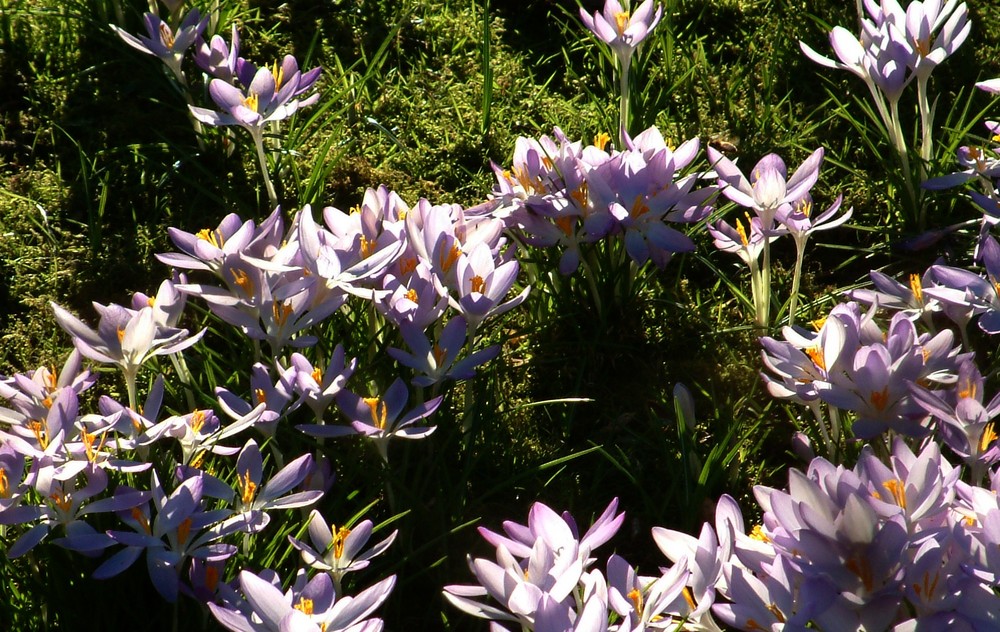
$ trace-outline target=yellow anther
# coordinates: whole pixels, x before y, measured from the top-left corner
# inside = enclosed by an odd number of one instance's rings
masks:
[[[162,43],[168,50],[172,50],[175,42],[175,39],[170,28],[166,23],[160,22],[159,27],[159,35]]]
[[[826,322],[826,317],[823,317],[810,321],[810,323],[817,332],[821,331],[824,326]]]
[[[574,218],[571,216],[561,216],[555,220],[556,225],[560,228],[561,231],[569,237],[573,235]]]
[[[335,525],[331,525],[331,533],[333,534],[332,547],[333,556],[338,559],[343,556],[346,540],[352,530],[342,526],[338,530]]]
[[[385,403],[377,397],[371,398],[362,398],[366,405],[370,408],[370,412],[373,424],[379,429],[384,430],[387,418],[387,407]]]
[[[366,258],[372,255],[375,251],[376,246],[377,242],[373,239],[369,240],[365,236],[361,235],[360,242],[361,254],[362,258]]]
[[[207,451],[202,450],[197,453],[197,455],[191,460],[190,464],[191,468],[200,469],[205,457]]]
[[[687,604],[692,611],[697,610],[697,605],[692,591],[689,586],[685,586],[682,592],[684,598]]]
[[[772,603],[766,607],[775,617],[780,623],[784,623],[786,620],[782,613],[776,604]]]
[[[913,273],[909,275],[909,283],[915,299],[919,304],[923,304],[922,285],[920,275]]]
[[[570,194],[571,198],[578,203],[581,208],[586,208],[589,201],[589,187],[587,182],[583,182],[580,186],[574,189]]]
[[[283,84],[284,80],[284,73],[282,65],[279,62],[275,61],[272,68],[272,74],[274,78],[275,82],[275,91],[279,90]]]
[[[224,241],[219,231],[206,228],[199,231],[196,235],[198,238],[208,242],[212,245],[218,248],[221,248]]]
[[[247,297],[253,297],[255,287],[253,281],[245,271],[234,267],[231,271],[231,275],[235,284],[244,292]]]
[[[49,441],[45,427],[41,421],[29,421],[27,425],[28,427],[33,433],[40,446],[43,451],[47,449]]]
[[[891,479],[883,483],[883,487],[889,491],[893,498],[896,505],[903,509],[907,508],[905,486],[902,480],[898,479]]]
[[[979,441],[979,452],[984,453],[994,441],[998,440],[998,435],[996,431],[996,426],[995,422],[991,421],[984,428]]]
[[[206,566],[204,573],[204,587],[214,594],[220,578],[218,569],[213,566]]]
[[[48,497],[55,505],[64,512],[68,512],[70,510],[72,502],[70,497],[59,491],[57,491]]]
[[[10,498],[11,494],[11,489],[7,475],[6,469],[0,469],[0,497],[5,498]]]
[[[261,388],[256,388],[253,392],[256,404],[267,403],[266,392]]]
[[[145,515],[138,507],[131,508],[131,516],[142,528],[146,533],[146,534],[150,534],[151,532],[150,526],[148,520]]]
[[[746,231],[740,221],[736,219],[735,224],[735,229],[740,239],[741,244],[745,247],[749,247],[749,242]]]
[[[826,368],[825,359],[822,347],[817,345],[805,349],[804,351],[816,366],[825,372]]]
[[[478,293],[484,293],[485,287],[485,282],[481,276],[475,275],[471,280],[471,291]]]
[[[194,433],[199,433],[205,424],[206,418],[206,414],[200,410],[192,412],[189,422],[190,427]]]
[[[53,401],[51,397],[52,396],[46,396],[42,401],[43,406],[46,408],[51,408]]]
[[[287,322],[288,318],[293,312],[293,308],[287,300],[282,302],[274,302],[272,305],[272,309],[275,321],[279,326],[283,326]]]
[[[300,597],[299,601],[292,607],[297,610],[307,615],[312,615],[314,611],[314,607],[313,600],[304,597]]]
[[[611,138],[608,134],[604,132],[600,132],[594,136],[592,143],[597,149],[603,150],[611,140]]]
[[[749,535],[751,539],[766,543],[768,543],[772,540],[766,535],[761,525],[755,525],[752,529]]]
[[[189,516],[177,526],[177,540],[179,545],[183,546],[189,538],[192,526],[192,520]]]
[[[958,398],[960,399],[970,398],[975,399],[977,394],[977,384],[971,379],[967,378],[958,383]]]
[[[120,345],[121,344],[122,344],[126,333],[125,328],[118,328],[116,334],[117,332],[117,339]]]
[[[315,367],[311,374],[311,376],[317,384],[321,384],[322,379],[323,375],[321,370]]]
[[[446,272],[450,270],[461,254],[461,249],[456,245],[454,243],[446,253],[443,249],[439,257],[440,261],[441,269]]]
[[[43,377],[43,382],[45,387],[49,390],[55,390],[57,386],[58,379],[56,370],[54,366],[49,369],[44,370]]]
[[[646,213],[650,210],[642,195],[637,195],[633,203],[630,213],[631,217],[637,218]]]
[[[418,295],[415,289],[410,289],[404,294],[405,298],[414,303],[418,303]]]
[[[257,487],[257,485],[251,478],[249,469],[247,469],[243,477],[237,475],[240,482],[242,494],[242,498],[244,505],[249,505],[253,501]]]
[[[871,393],[870,401],[877,411],[882,412],[885,408],[888,402],[889,397],[888,388],[886,387],[880,391]]]
[[[861,554],[856,554],[847,561],[844,566],[853,573],[861,580],[864,587],[868,593],[872,590],[874,582],[874,575],[871,561],[868,557]]]
[[[241,100],[242,105],[256,113],[258,112],[259,102],[259,96],[255,93],[251,92],[251,93]]]
[[[812,206],[812,201],[805,200],[796,205],[796,210],[807,218],[809,218],[811,214]]]
[[[440,367],[443,363],[446,355],[447,349],[442,348],[435,342],[432,349],[432,352],[435,362],[436,367]]]
[[[84,443],[85,451],[89,461],[95,463],[97,458],[107,439],[107,433],[103,434],[100,441],[95,450],[94,443],[97,433],[90,433],[83,431],[81,437]]]
[[[616,29],[619,35],[623,35],[629,23],[630,15],[628,11],[623,11],[621,12],[616,12],[614,16]]]
[[[642,593],[637,589],[633,589],[627,593],[627,598],[634,603],[634,609],[636,613],[641,613],[643,609],[644,602]]]

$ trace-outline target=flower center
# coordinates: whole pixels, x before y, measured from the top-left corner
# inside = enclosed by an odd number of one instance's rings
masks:
[[[189,421],[189,425],[192,430],[196,434],[200,432],[204,425],[206,420],[206,416],[204,412],[199,410],[192,413]]]
[[[384,431],[387,417],[387,406],[383,401],[376,397],[372,398],[363,398],[363,400],[369,407],[372,420],[374,426]]]
[[[214,230],[206,228],[199,231],[196,235],[198,238],[206,241],[217,248],[221,248],[224,240],[218,230]]]
[[[251,92],[251,93],[241,100],[242,105],[256,113],[258,112],[259,102],[259,96],[255,93]]]
[[[471,291],[482,294],[485,289],[485,282],[481,276],[475,275],[471,280]]]
[[[603,150],[611,140],[610,136],[604,132],[600,132],[594,136],[592,143],[597,149]]]
[[[880,391],[871,393],[870,401],[877,411],[883,412],[888,402],[889,395],[887,386]]]
[[[921,279],[919,275],[915,273],[911,273],[909,276],[909,282],[911,290],[917,303],[923,304],[922,287]]]
[[[233,268],[231,272],[234,283],[244,292],[247,297],[252,297],[254,293],[254,284],[252,280],[246,272],[242,270]]]
[[[272,74],[274,78],[275,82],[275,91],[279,90],[283,84],[284,80],[284,71],[282,66],[279,62],[275,61],[272,68]]]
[[[461,254],[461,250],[458,246],[453,244],[447,252],[443,251],[441,253],[440,259],[441,267],[444,272],[448,272]]]
[[[159,27],[159,35],[162,43],[168,50],[172,50],[175,42],[175,39],[170,28],[167,24],[160,22]]]
[[[891,494],[897,506],[905,510],[907,505],[906,500],[906,496],[904,484],[900,479],[892,479],[883,483],[883,485]]]
[[[254,498],[257,487],[256,483],[252,481],[249,469],[247,469],[242,477],[238,476],[241,486],[243,505],[250,505]]]
[[[299,601],[294,605],[294,609],[298,610],[302,612],[307,615],[312,615],[314,610],[313,600],[304,597],[300,597]]]
[[[615,25],[616,29],[619,35],[623,35],[629,23],[630,15],[628,11],[623,11],[614,13]]]
[[[331,525],[331,532],[333,533],[332,550],[334,557],[338,559],[343,556],[346,539],[352,531],[346,527],[340,527],[338,531],[335,525]]]

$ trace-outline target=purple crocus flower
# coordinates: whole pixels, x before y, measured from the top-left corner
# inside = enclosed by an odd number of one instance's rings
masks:
[[[787,178],[787,171],[784,161],[776,153],[765,156],[751,169],[749,181],[736,165],[715,148],[709,146],[707,150],[710,163],[717,174],[722,194],[740,206],[754,210],[761,219],[763,231],[771,231],[775,216],[779,210],[790,208],[791,203],[804,198],[818,180],[819,169],[824,155],[824,148],[816,149],[796,170],[791,177]]]
[[[606,0],[602,11],[590,14],[581,7],[580,16],[586,27],[600,39],[611,47],[623,68],[627,69],[634,51],[657,25],[662,15],[662,7],[654,4],[653,0],[645,0],[631,13],[617,0]]]
[[[181,65],[185,53],[205,29],[209,20],[208,16],[202,18],[197,9],[192,9],[183,20],[175,33],[168,24],[152,13],[144,13],[144,22],[148,36],[133,36],[114,24],[110,26],[124,42],[143,53],[155,56],[162,60],[181,83],[186,83]]]
[[[228,510],[202,511],[201,504],[204,484],[202,478],[197,476],[186,479],[168,496],[153,471],[151,483],[152,499],[156,512],[152,519],[148,502],[133,505],[130,510],[117,512],[120,517],[133,531],[108,531],[109,536],[126,547],[113,555],[94,571],[93,577],[100,579],[112,577],[130,567],[145,551],[149,574],[155,588],[169,602],[176,601],[179,589],[181,571],[186,559],[193,558],[212,561],[226,559],[236,552],[234,545],[213,543],[217,540],[240,529],[242,522],[239,518],[226,520],[232,513]],[[132,495],[135,491],[121,487],[115,494]]]
[[[218,622],[227,629],[236,632],[375,632],[382,629],[382,620],[368,618],[387,599],[395,584],[395,576],[391,576],[366,589],[355,596],[337,597],[330,576],[320,573],[306,583],[302,574],[292,588],[283,593],[278,585],[244,569],[239,576],[239,585],[244,598],[228,607],[209,602],[208,607]]]
[[[337,594],[341,594],[341,583],[343,576],[350,572],[361,570],[368,566],[371,559],[385,552],[396,538],[397,531],[393,531],[387,538],[365,549],[373,532],[373,523],[369,520],[364,520],[351,527],[343,525],[338,528],[335,524],[329,524],[317,510],[313,510],[309,517],[308,531],[311,545],[289,536],[290,543],[300,551],[303,561],[311,567],[327,573],[333,580]]]
[[[351,421],[351,426],[323,425],[301,425],[296,427],[310,436],[323,437],[335,437],[359,434],[366,436],[374,443],[383,461],[388,461],[388,444],[391,438],[418,439],[430,435],[437,427],[415,426],[417,422],[433,414],[444,399],[440,396],[421,404],[404,414],[408,399],[408,391],[402,379],[398,377],[381,397],[361,397],[347,390],[341,391],[336,398],[338,407]]]
[[[238,480],[236,499],[237,510],[236,514],[244,520],[243,528],[249,533],[257,533],[266,527],[270,519],[266,511],[278,509],[288,509],[307,506],[317,502],[323,495],[323,491],[315,490],[287,493],[301,483],[312,467],[312,455],[307,453],[295,459],[272,476],[267,482],[263,482],[263,459],[256,442],[252,439],[247,441],[237,459],[235,472]]]
[[[461,360],[457,360],[460,353],[465,346],[468,336],[466,321],[463,317],[457,316],[450,319],[433,341],[418,327],[405,322],[400,324],[400,331],[411,352],[389,347],[388,354],[401,364],[415,370],[418,374],[411,381],[415,386],[424,387],[434,385],[446,379],[459,381],[471,378],[475,373],[475,368],[493,359],[500,351],[498,345],[474,351]]]

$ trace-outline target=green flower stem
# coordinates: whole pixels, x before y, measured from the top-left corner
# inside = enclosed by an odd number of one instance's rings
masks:
[[[805,243],[801,243],[796,239],[796,260],[794,269],[790,300],[789,305],[789,313],[788,324],[790,327],[794,325],[796,316],[799,290],[800,289],[801,273],[803,264]]]
[[[620,65],[620,82],[619,135],[619,149],[625,150],[625,141],[628,130],[629,112],[629,82],[630,60],[625,58]]]
[[[261,131],[257,131],[253,136],[263,179],[264,181],[270,204],[270,208],[275,208],[278,203],[277,196],[269,175],[266,156],[263,144],[263,135]]]

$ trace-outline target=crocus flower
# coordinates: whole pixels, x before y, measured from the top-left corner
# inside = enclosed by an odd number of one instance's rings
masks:
[[[181,65],[185,52],[195,41],[208,25],[208,16],[202,18],[197,9],[192,9],[184,19],[175,33],[168,24],[152,13],[144,13],[144,22],[148,36],[133,36],[114,24],[110,26],[125,43],[142,52],[160,58],[181,83],[185,83]]]
[[[623,68],[627,68],[635,50],[639,45],[658,24],[662,15],[662,7],[654,4],[653,0],[645,0],[631,13],[617,0],[606,0],[603,10],[591,15],[581,7],[580,16],[586,27],[600,39],[611,47]]]
[[[361,570],[368,566],[371,559],[383,553],[395,540],[398,531],[394,531],[386,538],[366,549],[365,548],[373,532],[373,523],[369,520],[363,520],[352,527],[329,524],[317,510],[313,510],[309,517],[308,533],[311,545],[289,536],[290,543],[300,551],[303,561],[308,565],[326,573],[333,579],[337,594],[341,594],[341,584],[343,576],[350,572]]]
[[[330,576],[320,573],[307,582],[299,581],[286,592],[282,593],[279,580],[277,585],[245,569],[239,576],[239,585],[244,597],[238,605],[228,608],[209,602],[208,607],[218,622],[227,629],[237,632],[375,632],[382,629],[382,620],[368,618],[387,599],[395,584],[395,576],[391,576],[353,596],[338,597],[334,592]]]
[[[112,577],[129,568],[145,551],[148,571],[155,588],[168,602],[176,601],[179,588],[181,571],[186,559],[192,557],[207,560],[222,560],[236,553],[234,545],[214,543],[219,539],[240,529],[241,523],[239,519],[225,521],[232,513],[228,510],[202,511],[203,479],[197,476],[186,479],[168,496],[153,471],[151,485],[152,499],[156,512],[152,519],[148,502],[132,505],[130,509],[117,511],[120,517],[133,531],[108,531],[109,536],[126,547],[110,557],[94,571],[94,577],[99,579]],[[129,498],[136,491],[122,487],[115,492]]]
[[[437,427],[416,426],[417,422],[433,414],[437,409],[444,397],[439,396],[423,403],[404,414],[408,398],[408,391],[402,379],[398,377],[381,397],[361,397],[347,390],[341,391],[336,398],[338,407],[351,421],[352,426],[322,425],[299,425],[298,429],[312,436],[321,437],[333,437],[360,434],[365,436],[373,442],[384,461],[388,461],[388,444],[391,438],[414,439],[423,438],[431,434]]]
[[[287,493],[301,483],[312,467],[312,455],[307,453],[293,460],[276,473],[267,482],[263,482],[263,461],[259,448],[253,439],[247,441],[237,459],[235,473],[238,481],[236,499],[237,510],[236,514],[244,520],[244,529],[249,533],[256,533],[264,529],[270,521],[268,510],[297,508],[313,504],[323,496],[323,491],[311,490],[292,493]]]
[[[418,373],[411,381],[414,385],[421,387],[431,386],[447,379],[452,379],[457,381],[469,379],[475,374],[475,368],[493,359],[499,352],[499,346],[494,346],[474,351],[459,361],[458,356],[466,345],[468,335],[466,322],[463,317],[457,316],[450,319],[433,341],[421,330],[416,326],[406,322],[400,324],[400,331],[411,352],[389,347],[388,354],[402,365],[412,368]]]
[[[802,199],[817,182],[819,170],[824,154],[824,148],[816,149],[796,170],[788,179],[785,163],[776,153],[765,156],[751,169],[749,181],[733,162],[711,145],[707,149],[709,160],[718,177],[721,193],[737,204],[756,212],[762,223],[762,230],[771,231],[776,213],[783,208],[788,208],[792,202]]]
[[[300,108],[315,103],[319,97],[318,93],[301,100],[294,98],[299,88],[301,76],[296,67],[291,76],[284,77],[284,64],[276,76],[271,68],[259,68],[243,90],[221,79],[213,79],[209,85],[209,93],[221,111],[215,111],[190,105],[193,115],[202,122],[214,126],[238,125],[247,129],[255,140],[262,137],[264,126],[268,123],[288,118]]]

